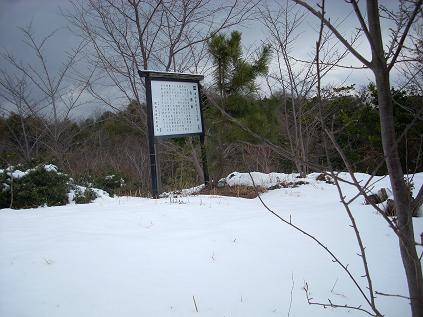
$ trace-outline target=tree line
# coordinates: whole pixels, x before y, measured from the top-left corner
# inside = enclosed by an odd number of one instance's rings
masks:
[[[0,117],[0,153],[1,167],[31,162],[37,163],[48,162],[55,163],[77,180],[89,177],[100,177],[112,174],[119,174],[127,181],[127,191],[147,193],[150,189],[147,135],[140,127],[145,125],[142,109],[146,106],[133,101],[121,110],[113,112],[109,111],[79,121],[69,118],[59,122],[60,129],[65,131],[54,149],[51,145],[51,137],[45,130],[55,124],[42,116],[12,112],[7,116]],[[273,171],[298,172],[295,159],[290,160],[280,154],[271,147],[236,125],[212,105],[208,100],[221,100],[220,92],[210,87],[205,88],[204,116],[206,133],[206,146],[211,178],[216,181],[234,171],[257,171],[269,173]],[[356,93],[353,87],[345,87],[328,90],[323,100],[326,124],[332,128],[340,145],[353,165],[355,172],[370,172],[383,158],[375,85],[371,84]],[[261,98],[255,93],[230,93],[226,96],[225,111],[249,129],[273,143],[288,146],[294,131],[293,123],[295,114],[284,105],[292,103],[293,97],[284,96],[282,92],[275,92],[269,96]],[[201,164],[198,140],[194,137],[167,140],[161,144],[161,169],[163,185],[169,190],[195,185],[201,182]],[[297,123],[303,126],[306,153],[310,163],[324,165],[325,156],[319,130],[316,126],[317,107],[316,98],[312,97],[304,102],[304,114]],[[404,170],[410,173],[422,171],[420,156],[423,128],[420,124],[408,130],[399,146],[401,162]],[[399,132],[404,130],[422,106],[423,97],[404,90],[400,91],[392,88],[395,103],[402,105],[395,110],[395,125]],[[344,170],[343,163],[332,148],[332,161],[336,170]],[[387,174],[386,165],[377,170],[379,175]]]

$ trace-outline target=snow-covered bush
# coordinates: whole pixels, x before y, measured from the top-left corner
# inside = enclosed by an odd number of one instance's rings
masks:
[[[94,190],[90,188],[83,188],[83,189],[79,186],[73,186],[74,188],[74,192],[73,201],[77,204],[85,204],[90,203],[98,197]]]
[[[2,189],[0,195],[0,208],[6,208],[10,207],[15,209],[36,207],[45,205],[50,206],[63,205],[68,203],[69,181],[69,177],[66,175],[57,171],[57,167],[53,165],[41,165],[24,171],[11,167],[4,170],[0,170],[1,174],[0,178]]]
[[[5,208],[10,206],[10,181],[8,184],[8,175],[7,175],[5,170],[0,170],[0,208]]]
[[[111,174],[113,175],[105,175],[107,176],[97,178],[94,185],[99,188],[107,192],[110,196],[114,196],[116,192],[116,190],[121,188],[126,185],[125,184],[124,178],[120,176],[115,174]]]
[[[90,203],[98,197],[108,195],[96,189],[91,188],[92,184],[81,186],[77,185],[74,180],[66,174],[59,172],[57,166],[50,164],[40,164],[32,167],[21,165],[15,167],[11,166],[5,169],[0,169],[0,208],[12,208],[16,209],[37,207],[42,206],[51,206],[64,205],[73,201],[78,204]]]

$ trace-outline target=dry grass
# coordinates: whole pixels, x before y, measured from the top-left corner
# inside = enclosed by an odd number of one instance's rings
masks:
[[[226,186],[222,188],[212,187],[207,187],[203,188],[200,192],[197,193],[200,195],[218,195],[223,196],[238,197],[250,199],[256,198],[257,196],[256,190],[252,187],[244,186],[234,186],[232,187]],[[262,193],[266,192],[268,190],[262,187],[257,187],[257,192]]]

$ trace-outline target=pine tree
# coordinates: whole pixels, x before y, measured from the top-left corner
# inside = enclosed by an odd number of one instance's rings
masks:
[[[242,56],[241,39],[241,33],[237,31],[233,31],[228,39],[224,34],[217,34],[212,37],[208,44],[209,51],[212,57],[215,68],[214,78],[216,87],[221,97],[225,99],[228,95],[239,94],[247,95],[256,91],[255,81],[258,76],[263,75],[267,73],[270,56],[270,45],[265,45],[259,54],[257,59],[251,62],[246,61]]]

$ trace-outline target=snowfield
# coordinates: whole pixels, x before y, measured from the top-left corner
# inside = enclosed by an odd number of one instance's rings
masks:
[[[366,316],[361,312],[308,305],[303,288],[306,282],[315,301],[327,303],[329,298],[333,303],[367,307],[365,301],[342,269],[313,241],[281,222],[266,210],[257,199],[199,195],[155,200],[142,198],[121,197],[113,198],[104,196],[91,204],[19,210],[4,209],[0,211],[0,316],[8,317],[81,316],[217,316],[221,317],[286,316]],[[358,246],[347,215],[342,206],[335,186],[315,180],[316,173],[307,178],[309,184],[294,188],[277,189],[262,194],[263,200],[276,212],[317,237],[331,249],[348,267],[365,290],[366,285]],[[375,290],[386,293],[407,295],[406,280],[400,257],[397,239],[382,217],[360,199],[353,203],[352,208],[365,244]],[[410,312],[408,301],[401,298],[378,296],[376,300],[380,311],[387,316],[409,316]],[[266,184],[272,184],[276,176],[292,181],[293,175],[271,174],[267,183],[264,179],[268,176],[257,175]],[[423,218],[414,218],[415,234],[418,242],[423,229]],[[414,177],[415,192],[423,182],[423,172]],[[389,185],[388,178],[382,178],[375,186],[375,190]],[[351,197],[356,192],[351,186],[343,185],[346,194]],[[363,180],[369,177],[364,174],[356,174]]]

